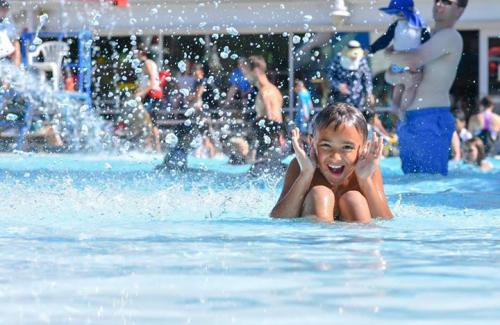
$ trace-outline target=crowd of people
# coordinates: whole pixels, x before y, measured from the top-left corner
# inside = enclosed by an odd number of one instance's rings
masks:
[[[421,172],[447,174],[450,142],[452,149],[452,159],[472,162],[484,169],[488,168],[484,158],[496,152],[496,136],[499,126],[498,115],[494,113],[494,104],[490,98],[484,98],[480,103],[481,110],[469,117],[462,112],[455,112],[455,121],[450,112],[449,90],[453,81],[462,50],[462,39],[453,27],[467,4],[466,0],[435,1],[434,12],[435,25],[432,36],[429,27],[415,8],[412,0],[393,0],[381,11],[396,18],[380,39],[364,50],[357,40],[349,40],[332,59],[324,74],[330,90],[329,103],[347,103],[360,110],[366,120],[369,133],[375,133],[383,139],[383,154],[388,155],[400,155],[404,173]],[[312,133],[311,125],[315,115],[323,108],[314,106],[306,80],[293,80],[296,104],[292,116],[283,114],[284,99],[280,90],[269,77],[268,62],[261,56],[240,57],[229,77],[227,91],[222,91],[216,74],[204,64],[186,59],[179,66],[179,72],[173,76],[169,70],[159,66],[150,50],[142,45],[134,52],[138,63],[138,86],[132,97],[137,101],[132,117],[124,127],[136,134],[149,151],[167,152],[161,169],[186,169],[187,155],[192,152],[201,157],[212,158],[225,153],[232,164],[274,164],[292,151],[289,140],[293,127],[299,128],[301,141],[308,149],[311,145]],[[383,50],[392,63],[385,74],[385,79],[394,88],[389,110],[399,121],[397,125],[388,126],[374,109],[377,100],[373,92],[373,79],[368,60],[369,55]],[[20,56],[18,36],[13,25],[7,18],[9,6],[7,1],[0,0],[1,59],[20,65]],[[62,147],[62,142],[55,132],[46,132],[48,141]],[[44,129],[53,130],[46,122]],[[8,89],[8,85],[4,83],[1,89]],[[123,125],[119,123],[118,134]]]

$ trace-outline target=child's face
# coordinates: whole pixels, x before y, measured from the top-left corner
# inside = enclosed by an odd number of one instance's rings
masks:
[[[329,127],[317,130],[313,139],[313,144],[316,150],[316,154],[318,166],[325,179],[332,185],[337,185],[341,184],[349,179],[353,173],[357,162],[360,150],[364,144],[363,137],[354,126],[344,124],[340,126],[335,131],[333,127]]]
[[[456,128],[457,130],[461,130],[465,128],[465,121],[463,121],[457,118],[455,121],[456,123]]]
[[[468,144],[464,147],[463,152],[464,161],[467,163],[473,164],[476,163],[478,156],[478,152],[477,147],[473,145]]]
[[[194,72],[194,77],[197,79],[203,79],[204,77],[204,71],[201,69],[196,69]]]

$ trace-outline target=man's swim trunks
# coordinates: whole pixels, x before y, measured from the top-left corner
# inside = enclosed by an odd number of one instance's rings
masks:
[[[400,148],[400,156],[402,163],[402,169],[405,174],[412,173],[423,173],[447,175],[448,171],[448,155],[451,143],[452,135],[455,129],[454,119],[448,107],[435,107],[406,112],[406,122],[400,122],[398,126],[398,132]]]

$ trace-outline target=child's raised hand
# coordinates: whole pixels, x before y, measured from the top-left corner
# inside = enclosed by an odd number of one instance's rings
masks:
[[[292,143],[295,153],[298,162],[301,170],[301,173],[310,174],[310,175],[314,174],[316,167],[316,161],[315,154],[313,149],[311,149],[311,154],[312,155],[308,156],[300,142],[300,132],[298,128],[294,128],[291,133],[292,135]]]
[[[376,132],[373,132],[372,140],[367,142],[360,155],[358,159],[355,170],[356,175],[359,180],[366,180],[370,178],[375,172],[378,167],[380,157],[382,153],[383,145],[382,138],[377,135]]]

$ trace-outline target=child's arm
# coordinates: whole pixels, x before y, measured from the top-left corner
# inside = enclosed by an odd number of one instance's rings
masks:
[[[383,49],[387,48],[392,41],[394,37],[397,21],[395,22],[389,26],[388,30],[380,37],[370,46],[369,51],[370,54],[374,54],[379,51]]]
[[[368,142],[363,153],[360,156],[356,168],[356,176],[361,190],[367,201],[370,211],[372,217],[381,217],[385,219],[392,218],[392,213],[388,205],[383,186],[383,182],[379,164],[379,160],[383,148],[382,139],[377,136],[376,132],[374,131],[372,141]]]
[[[422,29],[421,36],[421,44],[423,44],[429,40],[430,40],[431,36],[432,36],[430,31],[428,27],[426,27]]]
[[[269,215],[274,218],[287,218],[300,217],[304,200],[309,190],[310,185],[312,181],[316,167],[314,161],[309,158],[299,143],[300,134],[296,127],[292,132],[292,143],[297,157],[291,162],[286,175],[284,185],[280,197]]]

